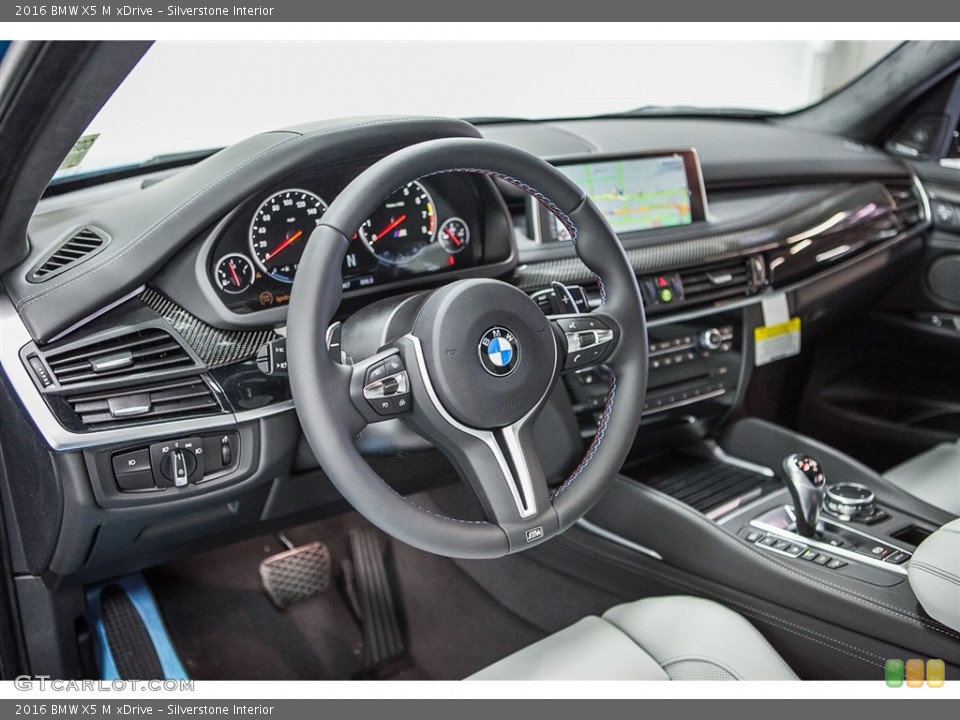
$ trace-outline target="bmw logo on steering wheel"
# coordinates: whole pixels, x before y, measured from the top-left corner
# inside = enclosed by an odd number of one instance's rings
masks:
[[[493,376],[500,377],[507,376],[515,370],[520,360],[520,346],[515,336],[507,329],[501,326],[496,326],[487,330],[481,338],[478,348],[481,363],[486,371]]]

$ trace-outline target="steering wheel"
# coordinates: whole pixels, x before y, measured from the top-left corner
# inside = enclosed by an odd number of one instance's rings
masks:
[[[410,146],[380,160],[352,181],[329,207],[306,246],[292,290],[287,329],[288,372],[295,403],[307,440],[327,475],[350,505],[383,531],[417,548],[450,557],[493,558],[530,548],[569,528],[593,506],[624,462],[638,429],[646,389],[647,341],[643,304],[636,278],[617,237],[594,204],[569,179],[546,162],[512,146],[476,139],[441,139]],[[549,209],[568,230],[579,258],[596,276],[602,303],[594,312],[547,317],[525,293],[507,283],[490,279],[459,280],[417,297],[402,314],[405,324],[379,352],[347,366],[328,354],[325,335],[342,297],[341,265],[351,238],[384,198],[411,181],[446,173],[471,173],[496,178],[524,190]],[[354,443],[366,424],[399,417],[444,452],[479,498],[489,520],[469,521],[446,517],[419,506],[396,492],[369,467]],[[533,444],[533,426],[560,374],[596,365],[605,366],[611,382],[596,436],[579,464],[563,482],[551,490]]]

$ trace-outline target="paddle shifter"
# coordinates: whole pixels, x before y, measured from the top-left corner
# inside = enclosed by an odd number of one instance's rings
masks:
[[[793,499],[798,534],[807,537],[814,537],[826,488],[825,477],[818,462],[809,456],[801,454],[792,454],[785,458],[783,464],[784,474],[782,478]]]

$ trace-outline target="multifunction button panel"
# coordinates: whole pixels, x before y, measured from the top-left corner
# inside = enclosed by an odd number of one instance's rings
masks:
[[[393,416],[409,411],[411,407],[411,396],[409,378],[403,361],[398,354],[389,356],[385,360],[377,362],[367,369],[363,386],[363,396],[367,403],[379,416]]]
[[[128,449],[112,454],[111,461],[115,482],[121,492],[143,492],[185,487],[198,483],[235,468],[239,457],[239,435],[235,432],[223,433],[172,439],[133,449]]]

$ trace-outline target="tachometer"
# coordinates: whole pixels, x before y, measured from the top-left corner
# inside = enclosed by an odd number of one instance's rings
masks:
[[[250,226],[250,246],[255,262],[264,273],[281,282],[292,283],[307,240],[320,221],[328,205],[316,194],[300,189],[287,189],[273,194],[260,205],[255,213]]]
[[[414,181],[392,194],[360,228],[359,233],[364,244],[382,263],[393,265],[403,265],[415,259],[435,240],[437,223],[435,207],[431,197],[422,184]]]

